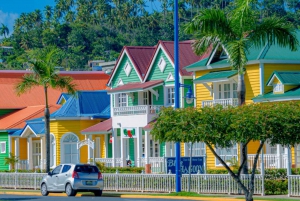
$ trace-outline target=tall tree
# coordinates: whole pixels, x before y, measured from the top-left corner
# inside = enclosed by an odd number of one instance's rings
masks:
[[[0,29],[0,35],[5,36],[3,37],[7,38],[5,37],[9,35],[9,30],[7,26],[2,23],[2,25]]]
[[[21,81],[17,84],[15,88],[18,95],[20,95],[28,91],[34,87],[41,86],[44,88],[45,102],[45,112],[44,116],[45,120],[45,125],[46,147],[46,171],[49,172],[50,170],[50,117],[48,101],[48,88],[52,88],[56,89],[67,90],[67,92],[71,94],[75,94],[75,86],[72,82],[72,78],[65,76],[59,76],[59,71],[54,68],[58,65],[60,58],[60,50],[53,46],[49,46],[45,48],[37,51],[32,54],[29,62],[32,72],[32,73],[24,75]]]
[[[232,69],[238,70],[238,85],[237,89],[238,105],[242,105],[245,104],[245,99],[246,91],[244,77],[247,61],[247,54],[249,51],[251,46],[262,47],[268,43],[268,45],[278,44],[279,46],[288,47],[293,51],[297,50],[299,43],[296,37],[296,31],[293,25],[285,20],[284,18],[274,17],[268,17],[261,19],[253,9],[257,0],[236,0],[234,3],[234,10],[227,14],[221,9],[205,9],[188,24],[186,28],[186,32],[196,34],[196,40],[193,45],[196,54],[203,54],[211,45],[214,49],[220,46],[228,53],[228,59]],[[243,150],[242,157],[247,157],[247,150]],[[246,164],[245,162],[244,174],[248,173]]]

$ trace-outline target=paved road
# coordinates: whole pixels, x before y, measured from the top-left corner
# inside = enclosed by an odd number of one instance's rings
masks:
[[[94,201],[98,200],[109,201],[154,201],[178,201],[178,199],[164,199],[156,198],[158,199],[138,198],[129,198],[111,197],[107,197],[103,196],[99,197],[88,196],[84,197],[69,197],[55,196],[55,194],[53,194],[50,196],[45,197],[41,196],[37,196],[17,195],[7,195],[1,194],[0,197],[0,201],[72,201]]]

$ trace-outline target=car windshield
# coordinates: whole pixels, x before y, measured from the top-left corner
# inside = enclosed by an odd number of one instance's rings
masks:
[[[96,166],[84,165],[78,165],[75,167],[75,171],[77,172],[88,173],[97,173],[99,172],[97,167]]]

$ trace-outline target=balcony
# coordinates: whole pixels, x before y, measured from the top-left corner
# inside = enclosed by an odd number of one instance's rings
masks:
[[[207,106],[209,107],[219,104],[223,106],[229,106],[229,105],[233,106],[237,106],[238,104],[238,99],[236,98],[230,98],[228,99],[218,99],[212,100],[202,101],[202,107],[206,107]]]
[[[113,127],[117,127],[118,122],[119,123],[124,127],[142,127],[146,126],[149,122],[153,120],[154,118],[159,112],[163,106],[161,105],[137,105],[137,106],[117,107],[113,108]]]

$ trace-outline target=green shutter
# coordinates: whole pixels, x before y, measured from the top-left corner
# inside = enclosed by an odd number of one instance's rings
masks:
[[[135,160],[134,162],[135,157],[135,153],[134,142],[134,138],[129,138],[129,156],[132,163],[132,166],[135,166]]]
[[[113,134],[108,134],[107,142],[108,146],[107,151],[108,149],[108,158],[112,158],[112,143],[109,142],[110,138],[112,135]]]
[[[121,129],[119,128],[117,128],[117,136],[121,136]]]
[[[163,143],[160,143],[160,157],[164,157],[165,155],[165,142],[161,142]]]

